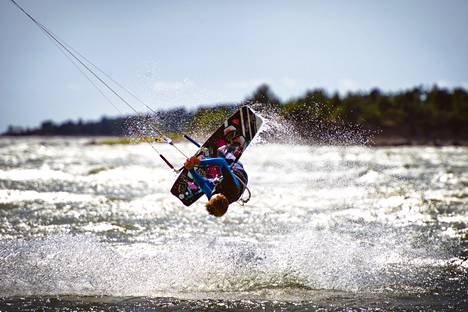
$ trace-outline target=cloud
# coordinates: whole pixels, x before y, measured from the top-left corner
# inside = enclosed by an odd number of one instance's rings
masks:
[[[340,87],[346,90],[348,90],[350,91],[358,89],[358,84],[355,80],[349,79],[341,79],[339,82]]]
[[[196,84],[192,80],[186,79],[185,79],[181,81],[164,81],[160,80],[153,83],[153,89],[157,92],[176,92],[194,88]]]
[[[434,83],[439,87],[444,88],[449,88],[453,87],[454,84],[450,81],[442,79],[443,80],[439,80]]]
[[[288,89],[294,89],[300,86],[301,84],[299,80],[293,78],[287,77],[280,79],[279,83],[283,86],[287,88]]]
[[[338,81],[338,91],[342,93],[348,93],[346,92],[356,91],[359,89],[359,85],[358,82],[352,79],[347,78],[343,78]]]
[[[238,81],[233,81],[226,83],[227,87],[237,89],[254,89],[263,84],[267,84],[273,87],[277,86],[291,90],[292,89],[296,89],[301,86],[301,82],[297,79],[289,77],[283,77],[285,78],[273,79],[267,79],[269,78],[262,79],[258,78],[242,80]]]
[[[253,89],[263,84],[271,84],[271,80],[269,79],[245,79],[247,80],[233,81],[229,82],[225,85],[230,88],[239,89]]]
[[[468,81],[463,81],[456,83],[452,81],[443,79],[435,82],[435,84],[439,87],[443,88],[452,89],[459,87],[463,88],[468,90]]]

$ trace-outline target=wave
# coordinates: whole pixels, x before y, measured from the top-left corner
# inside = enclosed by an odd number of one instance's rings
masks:
[[[183,296],[190,293],[205,294],[220,294],[270,291],[274,290],[277,298],[281,292],[316,290],[320,289],[354,291],[410,287],[431,283],[427,270],[433,271],[435,267],[442,267],[448,263],[447,255],[440,250],[427,251],[427,246],[416,248],[411,243],[401,239],[393,241],[397,236],[393,234],[390,239],[356,240],[349,236],[308,230],[280,237],[272,237],[271,241],[261,243],[253,241],[224,238],[179,240],[160,244],[113,245],[100,241],[93,235],[63,235],[31,240],[4,240],[0,242],[0,296],[51,295],[164,296]]]

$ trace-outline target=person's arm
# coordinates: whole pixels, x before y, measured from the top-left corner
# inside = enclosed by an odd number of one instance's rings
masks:
[[[214,187],[214,186],[213,182],[208,179],[200,174],[193,168],[188,171],[191,173],[193,180],[200,188],[203,192],[208,198],[209,199],[211,198]]]
[[[202,160],[198,165],[198,167],[203,167],[216,166],[220,168],[222,172],[223,178],[227,180],[226,182],[230,183],[234,183],[238,188],[240,185],[238,179],[234,176],[230,167],[225,159],[220,157],[215,157],[217,158],[211,158]]]
[[[184,167],[189,171],[191,175],[193,180],[197,185],[210,200],[214,187],[214,186],[213,182],[197,172],[194,168],[195,167],[201,162],[199,158],[198,158],[194,156],[190,158],[185,162]]]

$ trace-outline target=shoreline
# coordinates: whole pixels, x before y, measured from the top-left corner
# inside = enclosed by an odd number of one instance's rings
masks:
[[[399,147],[422,146],[434,147],[455,146],[459,146],[468,147],[468,139],[462,138],[435,138],[413,137],[391,136],[376,136],[370,138],[367,144],[352,143],[336,144],[329,144],[321,142],[305,142],[301,140],[298,140],[297,144],[315,146],[324,146],[328,145],[333,146],[356,146],[379,147]],[[83,136],[79,135],[73,136],[47,135],[20,135],[16,136],[6,135],[0,135],[0,139],[21,139],[26,138],[49,139],[85,139],[90,141],[86,144],[93,145],[124,145],[144,143],[146,139],[123,136]],[[290,143],[279,140],[277,141],[269,141],[265,143],[284,144],[290,144]],[[167,144],[154,138],[150,140],[156,144]],[[176,143],[185,142],[181,137],[172,139]]]
[[[411,137],[389,136],[380,137],[382,136],[377,136],[370,139],[370,143],[369,146],[383,147],[388,146],[393,146],[397,147],[400,146],[432,146],[436,147],[451,146],[468,146],[468,139],[462,138],[433,138]]]

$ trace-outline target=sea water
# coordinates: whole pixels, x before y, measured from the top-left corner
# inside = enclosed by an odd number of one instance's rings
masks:
[[[461,310],[467,307],[468,263],[468,147],[401,147],[315,146],[253,143],[241,159],[249,175],[251,199],[246,205],[232,204],[224,217],[216,218],[206,214],[204,197],[188,208],[169,192],[176,175],[167,167],[147,144],[119,145],[90,144],[90,138],[1,138],[0,143],[0,311],[35,310],[61,310],[65,311],[112,310],[150,311],[165,309],[180,310],[277,310],[356,309]],[[180,167],[184,160],[170,145],[157,144],[157,148],[172,162]],[[188,154],[195,152],[195,146],[182,143],[179,147]]]

